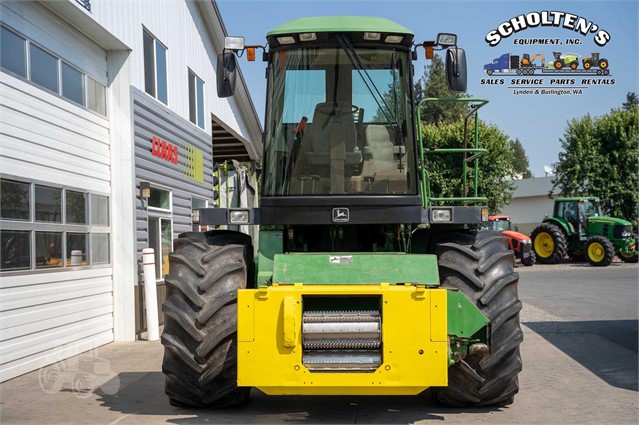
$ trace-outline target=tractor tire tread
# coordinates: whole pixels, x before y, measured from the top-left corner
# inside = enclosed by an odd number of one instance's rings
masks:
[[[518,273],[514,272],[514,256],[512,251],[508,249],[507,239],[498,233],[486,231],[476,232],[467,231],[439,234],[434,244],[434,250],[438,256],[441,287],[458,289],[470,300],[475,302],[480,311],[491,321],[490,332],[491,353],[484,356],[470,355],[456,364],[449,367],[449,382],[447,387],[433,388],[433,394],[438,401],[446,405],[462,407],[501,406],[511,403],[514,395],[518,392],[518,373],[522,366],[519,348],[524,336],[519,321],[519,314],[522,304],[517,295]],[[468,250],[473,251],[476,255],[464,254]]]

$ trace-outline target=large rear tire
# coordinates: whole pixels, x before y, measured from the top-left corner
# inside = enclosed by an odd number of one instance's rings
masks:
[[[514,259],[513,252],[508,249],[507,239],[496,232],[488,232],[447,234],[436,246],[441,287],[460,289],[483,313],[491,321],[489,339],[490,353],[484,356],[470,355],[449,368],[449,383],[447,387],[433,389],[436,400],[451,406],[501,406],[513,403],[514,395],[519,391],[518,375],[522,368],[519,346],[523,340],[523,333],[520,326],[519,315],[522,305],[518,298],[517,287],[519,276],[513,269]]]
[[[549,223],[543,223],[535,228],[531,234],[531,238],[536,257],[537,262],[544,264],[557,264],[562,262],[566,256],[567,252],[567,242],[565,234],[556,225]]]
[[[205,233],[191,232],[181,234],[174,242],[175,251],[169,256],[170,272],[166,279],[167,297],[162,307],[165,317],[164,329],[161,340],[165,348],[162,369],[166,376],[165,388],[170,404],[181,407],[232,407],[248,402],[250,388],[237,387],[237,289],[247,288],[247,260],[252,253],[249,236],[233,232],[211,232]]]

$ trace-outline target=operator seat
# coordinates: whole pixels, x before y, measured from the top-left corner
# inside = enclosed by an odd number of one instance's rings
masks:
[[[352,166],[360,164],[362,160],[362,153],[355,149],[357,145],[357,133],[354,119],[353,104],[342,102],[327,102],[317,104],[315,108],[311,127],[310,148],[305,154],[305,160],[309,165],[326,166],[331,164],[331,159],[341,159],[341,153],[343,148],[345,165]]]

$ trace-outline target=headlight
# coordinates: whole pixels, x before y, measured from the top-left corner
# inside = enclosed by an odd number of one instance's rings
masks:
[[[632,235],[632,233],[628,231],[624,231],[621,233],[621,237],[625,238],[626,237],[631,237]]]
[[[450,222],[452,219],[452,214],[450,209],[432,209],[431,214],[431,218],[433,222]]]
[[[481,211],[481,221],[483,222],[487,222],[488,220],[489,215],[488,212],[488,208],[482,208]]]
[[[231,210],[229,216],[229,222],[232,224],[248,224],[249,222],[249,210]]]

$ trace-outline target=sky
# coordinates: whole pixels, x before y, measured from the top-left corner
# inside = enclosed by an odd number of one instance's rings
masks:
[[[440,31],[458,34],[458,45],[465,49],[468,63],[468,93],[474,97],[490,99],[490,103],[479,112],[481,118],[498,126],[513,140],[518,139],[525,148],[533,175],[537,177],[545,176],[544,167],[557,163],[563,135],[569,121],[586,115],[599,116],[621,106],[630,90],[639,94],[639,53],[638,42],[639,4],[636,0],[620,1],[457,1],[352,0],[348,1],[326,0],[269,1],[263,0],[217,0],[228,35],[245,36],[246,44],[265,44],[267,32],[289,20],[314,16],[374,16],[388,18],[409,28],[415,33],[415,42],[433,40]],[[553,58],[552,51],[573,52],[584,58],[596,51],[609,62],[609,76],[584,75],[560,76],[575,82],[555,82],[556,75],[532,76],[487,76],[483,66],[503,54],[544,54],[546,62]],[[546,26],[529,27],[502,39],[495,47],[486,42],[487,35],[501,24],[521,15],[543,11],[563,12],[583,18],[594,31],[584,35],[571,29]],[[260,61],[250,62],[240,59],[240,65],[258,114],[263,119],[265,104],[265,64]],[[420,49],[419,60],[415,62],[415,79],[422,76],[427,63]],[[518,44],[536,39],[557,39],[562,45]],[[515,94],[515,90],[525,92],[530,85],[527,81],[512,82],[524,79],[543,79],[531,89],[532,94]],[[611,36],[602,47],[597,45],[594,38],[603,30]],[[534,94],[535,89],[552,93],[567,87],[570,95]],[[482,84],[482,80],[504,80],[502,84]],[[574,94],[573,89],[581,89],[581,94]],[[567,45],[569,39],[579,44]],[[563,18],[560,25],[567,24]]]

